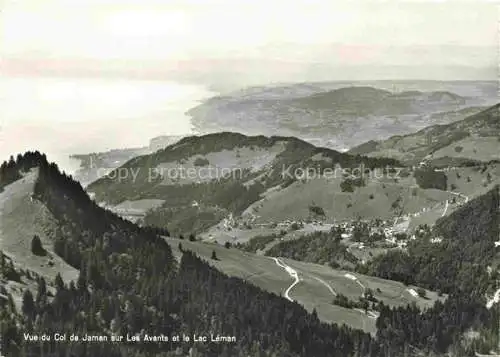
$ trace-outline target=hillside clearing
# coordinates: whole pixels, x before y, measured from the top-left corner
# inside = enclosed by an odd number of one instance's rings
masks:
[[[21,179],[5,187],[4,191],[0,193],[0,250],[13,261],[16,268],[35,272],[44,277],[47,282],[53,282],[58,272],[66,283],[77,279],[79,274],[78,270],[69,265],[53,251],[52,237],[58,229],[57,223],[46,207],[38,201],[31,199],[35,182],[37,177],[37,170],[32,170]],[[22,292],[28,287],[35,292],[36,283],[23,281],[27,284],[8,283],[17,305],[21,300]],[[31,241],[35,234],[39,236],[47,255],[43,256],[37,256],[31,253]]]
[[[193,242],[178,239],[168,238],[167,242],[171,245],[175,255],[180,259],[179,243],[186,249],[193,251],[212,265],[226,274],[243,279],[265,290],[284,296],[288,290],[289,297],[305,307],[309,311],[316,309],[319,318],[326,322],[341,323],[373,333],[375,332],[375,321],[371,315],[352,309],[348,309],[332,304],[334,296],[333,292],[345,295],[350,299],[357,300],[364,291],[357,282],[345,278],[346,271],[336,270],[320,265],[300,262],[284,258],[278,258],[282,266],[287,266],[296,272],[299,279],[298,283],[286,269],[276,263],[272,258],[243,252],[237,249],[228,249],[220,245],[203,242]],[[367,288],[373,289],[374,296],[390,306],[404,306],[415,301],[419,307],[424,308],[432,305],[437,298],[437,294],[428,291],[428,299],[416,299],[406,292],[406,288],[402,283],[356,274],[361,283]],[[212,251],[216,254],[218,260],[211,259]]]
[[[332,222],[336,220],[349,220],[353,217],[359,217],[363,219],[371,219],[375,218],[386,219],[392,218],[395,214],[393,206],[398,199],[402,200],[401,208],[404,213],[415,213],[420,211],[425,207],[431,207],[454,197],[447,192],[434,189],[422,189],[414,186],[411,178],[400,179],[398,183],[373,180],[368,180],[366,186],[358,188],[352,193],[342,191],[340,187],[341,179],[316,178],[305,182],[296,182],[282,190],[273,192],[261,200],[253,204],[246,212],[253,212],[256,216],[256,223],[275,222],[283,221],[287,219],[306,220],[310,215],[309,207],[312,202],[324,209],[326,217],[325,222]]]

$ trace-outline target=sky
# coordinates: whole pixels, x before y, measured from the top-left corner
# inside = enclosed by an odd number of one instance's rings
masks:
[[[98,62],[105,73],[114,69],[142,71],[191,71],[195,68],[205,73],[222,71],[228,64],[238,67],[236,73],[249,66],[248,61],[262,61],[262,76],[276,70],[293,73],[311,73],[311,66],[326,64],[331,67],[354,66],[371,66],[382,71],[382,67],[392,66],[440,68],[444,66],[464,66],[490,70],[498,64],[499,44],[498,5],[488,1],[450,1],[304,0],[198,0],[0,0],[0,53],[3,71],[27,71],[35,67],[65,71],[90,70]]]

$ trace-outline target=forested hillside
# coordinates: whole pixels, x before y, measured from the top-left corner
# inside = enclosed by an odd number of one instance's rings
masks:
[[[496,269],[489,271],[494,262],[496,255],[494,244],[499,238],[499,186],[487,193],[473,200],[449,216],[441,218],[437,223],[433,232],[423,229],[424,234],[410,244],[407,251],[394,251],[377,257],[367,264],[357,268],[362,273],[422,286],[450,294],[445,304],[439,303],[421,315],[415,307],[396,311],[382,310],[377,324],[379,336],[383,336],[403,345],[408,343],[414,346],[429,346],[429,341],[439,350],[443,351],[443,346],[447,346],[453,337],[463,333],[469,329],[482,332],[484,339],[475,346],[488,353],[488,347],[496,347],[498,336],[498,307],[489,310],[485,307],[487,294],[491,296],[498,287]],[[441,242],[432,241],[433,237],[443,237]],[[401,331],[401,335],[394,331]]]
[[[482,278],[478,269],[467,273],[476,263],[483,267],[478,257],[457,272],[448,288],[452,294],[448,300],[423,313],[413,307],[392,309],[381,305],[377,340],[362,332],[320,322],[315,313],[310,314],[301,306],[235,278],[222,274],[188,251],[184,251],[179,264],[173,257],[170,247],[159,235],[167,232],[136,226],[101,208],[91,201],[79,183],[59,172],[56,165],[48,163],[43,155],[36,152],[20,156],[10,170],[17,170],[19,174],[35,167],[40,171],[34,199],[42,201],[58,220],[61,228],[54,241],[58,252],[72,265],[81,269],[77,283],[64,284],[59,277],[52,283],[39,278],[37,292],[24,291],[22,311],[14,311],[12,299],[3,292],[1,317],[2,352],[8,356],[47,356],[53,353],[59,356],[245,356],[417,356],[423,351],[443,353],[451,348],[459,351],[461,356],[489,348],[495,343],[495,309],[487,310],[480,297],[488,285],[474,278]],[[51,334],[56,332],[81,335],[120,335],[139,336],[140,342],[105,342],[91,343],[59,342],[33,343],[24,340],[24,334]],[[223,343],[170,342],[148,343],[143,341],[145,334],[170,336],[176,334],[234,336],[236,341]],[[482,332],[483,339],[467,345],[461,344],[461,333],[472,327]],[[446,254],[466,254],[467,243],[461,242]],[[10,269],[2,269],[2,282],[16,274]],[[436,270],[444,275],[449,266],[444,265]],[[55,287],[55,294],[49,293],[48,285]],[[485,226],[484,230],[494,229],[493,225]],[[499,195],[497,190],[490,195]]]
[[[355,266],[357,259],[350,253],[345,245],[341,243],[340,232],[336,235],[331,232],[314,232],[299,239],[281,242],[273,246],[266,254],[270,256],[278,256],[307,262],[311,262],[329,266],[333,268],[342,268],[347,269]]]
[[[58,355],[87,356],[185,356],[191,351],[191,356],[245,356],[249,355],[272,356],[350,356],[361,350],[363,355],[380,355],[376,343],[366,334],[343,327],[321,323],[315,315],[310,315],[300,306],[218,272],[189,252],[185,252],[179,265],[175,262],[168,244],[151,230],[140,228],[95,205],[77,182],[59,172],[57,166],[49,163],[39,153],[28,153],[15,164],[17,169],[39,166],[40,173],[36,188],[36,197],[44,202],[60,221],[62,231],[55,241],[64,257],[80,269],[80,276],[76,284],[64,285],[59,279],[55,284],[58,290],[53,298],[47,293],[46,282],[40,279],[36,299],[27,289],[23,299],[23,309],[14,313],[12,304],[2,314],[2,336],[3,352],[13,356],[44,355],[54,352]],[[84,335],[171,335],[175,334],[202,335],[218,334],[236,337],[235,343],[144,343],[80,343],[64,342],[30,343],[23,340],[23,333],[50,334],[54,332]]]
[[[499,238],[499,218],[498,197],[498,186],[488,193],[473,200],[454,212],[450,216],[439,219],[436,224],[433,232],[410,243],[407,252],[403,251],[390,252],[385,255],[379,256],[368,264],[359,268],[362,272],[382,277],[388,279],[401,281],[410,284],[418,284],[434,290],[439,290],[446,293],[456,293],[473,295],[479,299],[484,299],[484,295],[491,287],[493,279],[487,274],[487,267],[491,265],[496,254],[494,244]],[[432,238],[441,236],[445,238],[439,243],[433,242]]]

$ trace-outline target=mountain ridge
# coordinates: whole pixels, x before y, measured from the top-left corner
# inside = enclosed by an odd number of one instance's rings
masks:
[[[363,164],[366,169],[393,167],[399,166],[396,160],[362,158],[364,157],[349,155],[330,149],[317,147],[298,138],[281,136],[249,136],[232,132],[218,133],[187,137],[164,149],[152,154],[138,157],[131,160],[105,177],[87,186],[88,191],[94,193],[97,201],[115,205],[128,200],[165,199],[165,206],[161,213],[150,212],[150,225],[155,222],[180,220],[178,224],[186,230],[189,221],[195,219],[194,229],[205,229],[218,222],[229,213],[240,214],[252,203],[259,200],[266,191],[272,188],[283,188],[313,173],[320,177],[327,169],[340,176],[338,166],[346,169],[357,167]],[[199,205],[193,206],[195,200]],[[200,215],[205,217],[200,221]]]
[[[428,155],[433,158],[438,158],[447,155],[459,158],[468,158],[474,160],[481,160],[481,153],[478,153],[479,145],[465,152],[459,148],[445,151],[446,148],[463,141],[463,146],[474,146],[471,142],[479,142],[479,138],[492,138],[493,144],[496,138],[500,138],[500,104],[496,104],[476,114],[471,115],[461,120],[448,124],[434,125],[420,130],[415,133],[399,136],[395,136],[383,141],[376,141],[372,140],[349,150],[350,153],[377,156],[392,157],[415,164],[422,160]],[[489,159],[496,159],[498,155],[492,155]],[[486,159],[482,161],[488,161],[488,157]]]
[[[487,105],[492,99],[478,97],[478,93],[459,95],[450,90],[433,88],[427,91],[407,90],[399,92],[362,83],[342,83],[322,83],[318,84],[300,83],[267,88],[252,88],[211,98],[186,112],[191,117],[195,132],[202,133],[218,132],[226,130],[240,132],[249,135],[257,135],[263,133],[275,133],[279,135],[299,137],[317,145],[341,150],[355,146],[372,139],[411,132],[436,123],[447,123],[462,118],[467,114],[460,112],[468,108]],[[359,127],[364,127],[368,129],[360,133]]]

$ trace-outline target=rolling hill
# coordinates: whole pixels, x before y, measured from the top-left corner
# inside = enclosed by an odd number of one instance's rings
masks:
[[[147,212],[142,220],[147,224],[163,227],[168,222],[169,230],[179,233],[200,232],[212,226],[231,214],[240,215],[252,204],[260,200],[266,195],[286,189],[299,180],[306,179],[308,175],[336,175],[338,180],[344,179],[341,169],[352,170],[362,167],[367,170],[381,169],[398,166],[397,160],[388,159],[368,159],[358,156],[347,155],[333,150],[318,147],[293,137],[283,137],[247,136],[240,134],[227,132],[185,138],[175,144],[153,154],[138,157],[131,160],[105,177],[91,184],[87,188],[96,201],[114,207],[126,201],[132,202],[141,201],[143,210]],[[154,208],[158,198],[165,201],[162,207]]]
[[[176,144],[152,154],[133,159],[103,178],[89,185],[88,190],[96,202],[137,223],[167,228],[175,234],[197,234],[208,240],[214,238],[220,243],[247,240],[255,236],[281,232],[276,223],[291,221],[307,221],[314,218],[310,207],[314,205],[322,208],[322,222],[349,221],[355,218],[392,220],[397,216],[411,216],[411,230],[424,223],[432,224],[443,214],[453,211],[463,200],[456,195],[476,196],[498,181],[500,177],[494,169],[482,173],[473,168],[461,167],[453,171],[441,171],[423,179],[411,169],[400,169],[397,161],[378,157],[374,162],[360,156],[351,156],[328,149],[319,148],[297,138],[281,137],[247,136],[235,133],[219,133],[185,138]],[[349,189],[345,182],[350,176],[362,178],[362,183]],[[435,175],[442,178],[442,185],[433,184]]]
[[[461,96],[451,91],[441,90],[420,91],[412,90],[394,92],[360,83],[355,86],[351,84],[333,83],[318,84],[310,83],[300,83],[292,85],[263,88],[252,88],[212,98],[187,112],[192,118],[193,125],[197,133],[209,133],[229,130],[251,135],[266,133],[288,136],[296,136],[313,144],[339,150],[344,150],[371,140],[410,133],[434,124],[446,124],[463,118],[468,114],[477,113],[483,105],[491,103],[481,98]],[[360,131],[360,126],[366,130]]]
[[[21,178],[6,185],[4,191],[0,193],[0,251],[19,268],[25,271],[31,271],[30,275],[44,278],[53,294],[57,293],[53,282],[59,274],[66,284],[77,283],[82,265],[81,258],[88,243],[94,233],[87,228],[91,222],[83,219],[76,225],[67,219],[74,214],[83,215],[78,205],[84,206],[91,204],[82,197],[85,203],[72,202],[71,193],[40,177],[40,170],[56,170],[56,165],[51,168],[33,167],[22,173]],[[362,296],[363,291],[357,283],[346,277],[347,271],[336,270],[320,265],[300,262],[283,258],[283,262],[297,270],[301,281],[290,295],[311,313],[315,311],[321,320],[329,323],[346,324],[350,327],[363,330],[372,334],[376,333],[374,313],[369,314],[359,310],[345,308],[331,303],[337,294],[342,294],[355,301]],[[201,242],[193,242],[172,238],[167,238],[174,255],[181,261],[182,253],[179,249],[179,242],[186,249],[195,253],[217,269],[231,277],[238,277],[266,291],[282,296],[290,284],[290,278],[287,272],[275,263],[271,258],[243,252],[237,249],[227,249],[220,245]],[[358,279],[368,288],[373,288],[375,297],[388,306],[397,307],[415,302],[422,309],[431,306],[438,299],[436,294],[429,290],[427,299],[412,296],[408,288],[399,283],[360,275]],[[37,279],[28,279],[25,273],[19,281],[9,281],[5,286],[6,291],[13,296],[18,310],[22,309],[23,291],[30,289],[35,295],[37,290]],[[110,220],[111,225],[104,224],[104,235],[112,239],[118,239],[117,232],[125,233],[135,226],[111,214],[106,220]],[[46,255],[38,256],[31,252],[31,239],[36,235],[40,236]],[[50,185],[50,191],[40,191],[41,182],[45,185]],[[218,260],[209,259],[213,251],[217,254]],[[68,249],[77,251],[84,250],[79,254],[71,254]],[[59,180],[71,180],[63,176]],[[120,246],[119,239],[113,244]],[[104,214],[104,210],[93,207]],[[50,197],[51,203],[44,202]],[[54,176],[54,171],[46,179]],[[79,227],[79,234],[74,228]]]
[[[439,162],[477,161],[487,162],[500,159],[498,148],[500,141],[500,103],[476,114],[471,115],[464,119],[445,125],[432,125],[415,133],[402,136],[394,136],[384,141],[370,141],[351,149],[349,153],[379,157],[391,157],[412,164],[417,164],[424,159]]]

